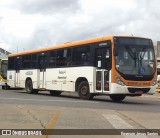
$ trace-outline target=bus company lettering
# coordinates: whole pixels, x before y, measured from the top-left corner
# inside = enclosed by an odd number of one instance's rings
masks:
[[[149,86],[150,84],[150,82],[139,82],[131,81],[133,82],[128,82],[128,85],[133,86]]]
[[[59,74],[66,74],[66,71],[60,71],[59,69]]]
[[[33,72],[32,71],[28,71],[27,70],[26,75],[33,75]]]
[[[66,79],[68,77],[64,76],[58,76],[58,79]]]
[[[100,42],[99,46],[106,46],[108,44],[105,42],[101,43]]]
[[[66,75],[66,71],[64,69],[63,71],[59,70],[59,74],[62,75]],[[58,79],[67,79],[67,77],[65,76],[58,76]]]

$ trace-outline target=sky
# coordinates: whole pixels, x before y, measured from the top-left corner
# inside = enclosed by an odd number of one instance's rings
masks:
[[[111,35],[126,35],[141,36],[150,38],[154,41],[160,40],[160,12],[159,8],[160,2],[159,0],[0,0],[0,47],[12,53],[17,52],[55,45],[80,40],[97,37]]]

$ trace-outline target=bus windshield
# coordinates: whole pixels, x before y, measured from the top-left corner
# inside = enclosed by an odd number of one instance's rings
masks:
[[[152,45],[148,43],[134,43],[133,41],[129,44],[128,40],[127,43],[117,43],[116,48],[117,54],[115,57],[115,66],[118,72],[122,73],[124,75],[144,76],[149,75],[153,75],[155,71],[155,57],[154,52],[153,45]],[[134,39],[136,38],[131,38]]]
[[[7,73],[8,61],[6,60],[2,60],[1,63],[1,75],[3,79],[7,79]]]

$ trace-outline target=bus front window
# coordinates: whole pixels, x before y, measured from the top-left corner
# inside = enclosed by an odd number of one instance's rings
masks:
[[[154,53],[153,49],[149,48],[139,47],[135,48],[137,47],[127,46],[120,46],[118,49],[118,54],[115,58],[116,64],[116,69],[120,72],[124,74],[139,75],[152,75],[154,72],[155,65],[154,60]]]
[[[116,50],[117,54],[115,56],[115,66],[117,71],[123,76],[130,76],[130,78],[134,77],[134,79],[137,75],[137,77],[152,76],[155,72],[155,61],[154,50],[152,46],[146,45],[142,45],[124,44],[120,44],[116,46]]]

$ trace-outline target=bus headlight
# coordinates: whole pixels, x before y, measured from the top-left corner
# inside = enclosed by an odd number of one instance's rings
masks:
[[[115,76],[115,78],[118,84],[124,86],[125,85],[121,79],[117,76]]]
[[[152,84],[152,86],[155,86],[157,83],[156,79]]]

